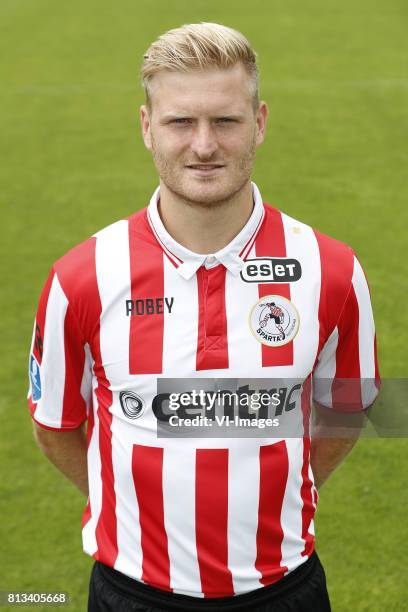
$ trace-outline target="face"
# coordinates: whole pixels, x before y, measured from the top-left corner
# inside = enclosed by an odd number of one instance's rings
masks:
[[[158,72],[151,80],[151,110],[142,105],[140,112],[143,136],[146,147],[151,151],[161,181],[171,191],[184,200],[203,205],[215,204],[230,199],[242,189],[250,179],[257,146],[263,142],[268,109],[265,103],[261,103],[255,114],[250,89],[250,78],[241,63],[227,69],[196,70],[187,73],[166,71]]]

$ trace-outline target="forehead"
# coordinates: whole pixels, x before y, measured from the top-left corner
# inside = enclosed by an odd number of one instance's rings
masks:
[[[252,104],[250,81],[250,77],[242,64],[238,64],[228,69],[213,68],[203,70],[199,69],[185,73],[165,70],[159,72],[151,79],[150,94],[152,106],[159,113],[172,112],[179,113],[243,112]]]

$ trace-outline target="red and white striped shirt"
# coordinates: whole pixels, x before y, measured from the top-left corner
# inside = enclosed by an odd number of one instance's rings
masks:
[[[313,553],[317,494],[309,461],[310,440],[309,421],[311,398],[332,409],[341,404],[328,382],[337,377],[362,380],[356,400],[361,410],[371,404],[377,391],[363,381],[378,379],[374,325],[367,283],[362,269],[351,248],[262,203],[260,192],[253,182],[254,209],[245,227],[225,248],[209,256],[195,254],[175,242],[163,226],[157,208],[158,188],[153,195],[149,207],[100,231],[59,259],[52,268],[39,302],[31,348],[29,405],[32,418],[43,427],[58,430],[77,428],[88,419],[89,500],[83,515],[83,546],[86,553],[126,575],[163,590],[200,597],[221,597],[244,593],[275,582],[304,562]],[[302,435],[288,438],[157,438],[157,421],[151,406],[161,377],[234,379],[289,378],[305,380],[299,404]],[[136,418],[130,418],[123,410],[121,394],[127,392],[142,398],[146,409]]]

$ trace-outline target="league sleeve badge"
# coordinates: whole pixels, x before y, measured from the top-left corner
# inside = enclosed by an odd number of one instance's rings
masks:
[[[40,366],[37,361],[34,355],[32,353],[30,356],[29,369],[29,373],[31,384],[31,393],[33,402],[38,402],[41,398],[41,387]]]

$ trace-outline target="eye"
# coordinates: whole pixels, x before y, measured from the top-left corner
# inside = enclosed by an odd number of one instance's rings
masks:
[[[172,120],[171,123],[175,124],[184,125],[182,124],[187,124],[189,121],[189,119],[187,118],[176,118]]]
[[[235,120],[231,118],[227,117],[222,117],[217,119],[217,123],[231,123],[235,122]]]

